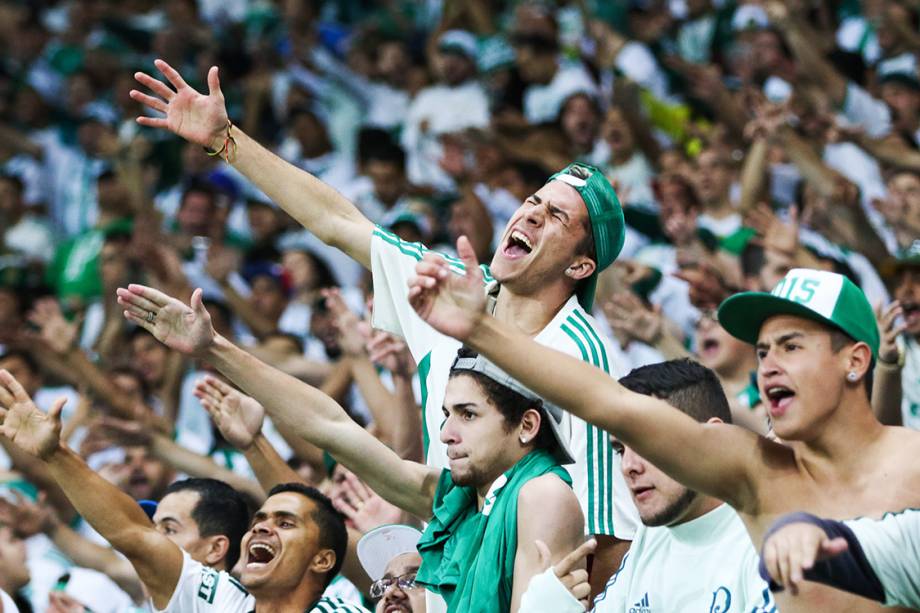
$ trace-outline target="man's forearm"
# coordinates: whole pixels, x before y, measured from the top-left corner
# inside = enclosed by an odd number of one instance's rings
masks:
[[[873,410],[878,420],[885,425],[892,426],[902,426],[903,422],[901,405],[902,401],[902,383],[901,379],[902,373],[901,368],[896,364],[890,364],[877,361],[874,373],[874,381],[871,400]]]
[[[247,460],[262,488],[267,492],[278,484],[303,481],[297,473],[288,466],[265,436],[261,432],[249,448],[243,451]]]
[[[357,208],[334,189],[308,173],[292,165],[260,145],[240,130],[233,128],[232,135],[237,144],[233,165],[263,191],[272,200],[325,243],[337,247],[365,266],[370,268],[370,245],[373,225]]]

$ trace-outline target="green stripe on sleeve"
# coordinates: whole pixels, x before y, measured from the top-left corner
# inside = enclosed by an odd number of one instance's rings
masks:
[[[602,359],[602,366],[605,372],[610,373],[610,367],[605,346],[597,332],[584,315],[580,311],[576,310],[574,312],[574,316],[582,322],[585,329],[586,329],[596,342],[599,348]]]
[[[417,369],[419,377],[421,399],[423,448],[423,459],[427,464],[427,457],[430,440],[428,431],[427,416],[428,386],[427,380],[430,372],[431,352],[429,351],[422,359],[419,363]]]

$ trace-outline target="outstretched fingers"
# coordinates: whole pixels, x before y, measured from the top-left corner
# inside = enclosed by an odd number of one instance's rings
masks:
[[[165,61],[161,59],[158,59],[153,62],[157,68],[177,90],[182,88],[189,87],[178,71],[177,71]]]
[[[175,91],[171,89],[161,81],[143,72],[136,72],[134,75],[136,81],[150,90],[165,101],[168,102],[176,95]],[[136,94],[145,95],[137,90],[132,90],[130,94],[133,99],[138,100]]]
[[[19,402],[30,402],[31,399],[22,386],[8,370],[0,370],[0,382],[14,401]],[[10,404],[4,398],[4,405]]]

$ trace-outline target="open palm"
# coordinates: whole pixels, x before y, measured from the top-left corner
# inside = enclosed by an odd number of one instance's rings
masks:
[[[38,409],[19,382],[7,370],[0,370],[0,425],[0,433],[28,454],[44,459],[48,458],[59,445],[61,426],[61,412],[66,399],[59,399],[47,414]]]
[[[463,275],[453,273],[445,259],[435,254],[427,254],[416,266],[417,276],[410,281],[409,302],[421,318],[438,331],[463,341],[469,337],[485,310],[486,302],[483,275],[471,245],[465,237],[459,237],[457,245],[457,251],[466,268]]]
[[[209,89],[208,95],[201,94],[186,83],[180,74],[163,60],[155,60],[155,66],[175,89],[145,73],[135,73],[135,79],[156,95],[150,95],[137,90],[131,90],[130,95],[133,99],[165,115],[165,117],[153,117],[141,116],[136,120],[142,125],[166,129],[192,142],[219,150],[228,124],[228,118],[224,98],[220,88],[217,66],[211,67],[207,78]]]
[[[117,288],[118,303],[125,308],[124,315],[129,320],[139,325],[148,331],[164,344],[181,353],[192,355],[203,355],[212,345],[216,337],[209,313],[203,306],[201,289],[196,289],[192,294],[190,306],[155,289],[140,285],[132,284],[125,288]]]
[[[200,400],[224,438],[234,447],[244,450],[251,446],[255,438],[261,431],[265,413],[264,407],[255,399],[238,391],[215,377],[209,376],[196,383],[195,394]]]

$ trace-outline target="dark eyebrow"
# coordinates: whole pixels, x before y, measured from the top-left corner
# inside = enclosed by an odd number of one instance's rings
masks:
[[[790,340],[798,338],[802,338],[806,335],[800,332],[791,332],[781,336],[776,339],[775,344],[779,345],[789,341]],[[769,343],[763,342],[758,342],[755,346],[757,350],[769,348]]]
[[[548,204],[547,207],[551,214],[557,214],[563,217],[566,224],[570,220],[569,215],[561,209],[551,204]]]
[[[533,200],[538,204],[542,204],[543,201],[541,197],[540,198],[537,194],[533,194],[528,197],[528,198]]]
[[[460,410],[467,410],[476,408],[476,403],[467,402],[465,403],[456,403],[449,407],[445,407],[445,409],[457,411]]]

